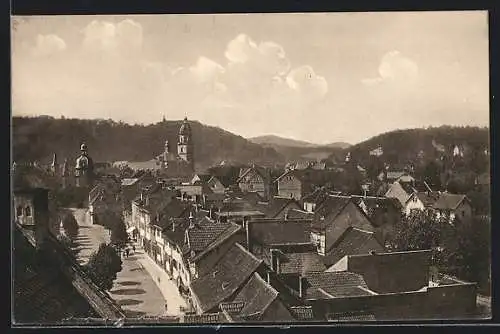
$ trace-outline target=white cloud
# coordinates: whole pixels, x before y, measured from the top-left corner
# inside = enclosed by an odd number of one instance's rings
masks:
[[[43,57],[54,55],[67,49],[66,44],[64,40],[58,36],[54,34],[44,35],[39,34],[36,40],[36,44],[33,48],[33,55]]]
[[[224,68],[219,64],[212,60],[202,56],[203,57],[199,57],[197,62],[194,66],[190,67],[190,71],[198,82],[202,83],[207,82],[213,80],[217,80],[217,78],[220,74],[224,73]]]
[[[311,66],[306,65],[294,69],[287,75],[286,80],[288,86],[292,89],[302,93],[309,97],[316,98],[322,97],[326,94],[328,90],[328,86],[327,82],[325,78],[316,74]]]
[[[82,31],[84,36],[83,45],[87,50],[95,52],[117,52],[122,57],[126,57],[142,49],[143,37],[143,30],[140,24],[130,19],[126,19],[116,24],[111,22],[95,20],[88,24]]]
[[[362,79],[362,83],[368,86],[376,85],[382,83],[387,83],[394,82],[397,84],[411,84],[417,80],[419,72],[418,65],[412,60],[404,56],[398,51],[394,50],[387,53],[382,57],[378,70],[380,76],[373,78]]]

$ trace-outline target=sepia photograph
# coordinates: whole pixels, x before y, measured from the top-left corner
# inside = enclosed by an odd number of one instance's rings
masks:
[[[491,247],[489,34],[488,11],[423,11],[415,12],[384,12],[11,16],[11,268],[11,323],[16,327],[164,325],[376,324],[383,321],[423,322],[491,319]]]

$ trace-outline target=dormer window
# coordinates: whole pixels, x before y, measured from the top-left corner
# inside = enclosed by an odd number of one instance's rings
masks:
[[[30,217],[31,217],[32,213],[31,214],[31,209],[28,205],[25,209],[25,216]]]
[[[229,282],[223,282],[222,285],[222,289],[224,290],[228,288],[229,284]]]

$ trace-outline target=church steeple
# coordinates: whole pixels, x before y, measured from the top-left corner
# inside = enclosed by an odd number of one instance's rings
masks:
[[[193,149],[192,136],[191,127],[186,116],[179,130],[178,143],[178,154],[179,158],[189,163],[191,169],[194,169]]]

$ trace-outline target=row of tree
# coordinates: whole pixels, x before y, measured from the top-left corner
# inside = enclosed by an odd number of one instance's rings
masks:
[[[478,283],[480,293],[489,295],[491,280],[490,232],[491,226],[489,218],[474,215],[471,219],[460,221],[456,220],[452,225],[446,219],[437,219],[431,212],[416,212],[407,217],[403,217],[400,223],[395,226],[395,232],[389,246],[394,250],[403,251],[426,249],[434,249],[434,265],[438,267],[440,271],[453,275],[465,280]]]

